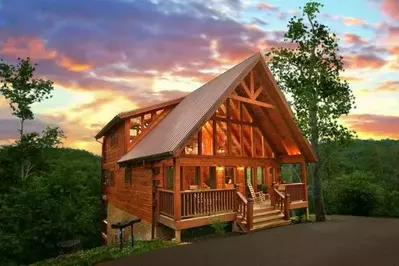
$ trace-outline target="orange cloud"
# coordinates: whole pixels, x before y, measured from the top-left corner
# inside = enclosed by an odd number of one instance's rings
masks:
[[[382,3],[381,8],[383,12],[384,13],[393,19],[399,19],[399,1],[397,0],[384,0]]]
[[[354,34],[346,33],[348,34],[344,34],[343,39],[344,42],[354,44],[360,44],[367,43],[367,40],[355,34]]]
[[[381,91],[394,92],[399,92],[399,81],[395,81],[397,80],[393,81],[385,81],[381,83],[380,84],[377,88],[377,90]]]
[[[43,43],[40,38],[22,37],[13,37],[8,39],[2,47],[0,47],[0,54],[18,57],[29,57],[35,60],[41,60],[52,59],[56,57],[57,53],[55,50],[48,50]]]
[[[366,26],[368,25],[367,22],[361,19],[352,17],[343,17],[342,20],[343,21],[345,25],[350,26]]]
[[[370,54],[371,55],[355,54],[356,55],[350,54],[348,54],[344,56],[344,64],[346,68],[370,68],[375,69],[383,67],[383,66],[388,62],[383,59],[377,56]]]
[[[77,61],[67,57],[63,56],[57,61],[58,65],[59,65],[67,69],[68,70],[75,72],[83,72],[89,70],[91,66],[89,64],[77,62]]]
[[[358,133],[359,137],[366,138],[388,138],[399,139],[399,116],[390,116],[367,114],[353,114],[341,118],[345,124]]]

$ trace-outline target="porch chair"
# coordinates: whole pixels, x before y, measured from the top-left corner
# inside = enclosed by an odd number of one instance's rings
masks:
[[[261,203],[265,201],[266,201],[266,197],[264,193],[262,191],[256,192],[254,190],[251,184],[248,184],[248,186],[251,196],[253,199],[255,204],[257,203]]]

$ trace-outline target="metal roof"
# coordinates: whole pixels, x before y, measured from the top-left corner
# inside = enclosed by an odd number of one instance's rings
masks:
[[[242,78],[244,78],[255,65],[262,57],[259,52],[239,64],[220,75],[188,95],[152,130],[131,150],[118,161],[120,163],[131,161],[138,161],[154,157],[169,156],[173,156],[180,146],[184,144],[186,140],[200,128],[204,122],[209,119],[224,100],[236,87]]]

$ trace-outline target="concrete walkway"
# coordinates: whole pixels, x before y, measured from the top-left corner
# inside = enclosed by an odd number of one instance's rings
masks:
[[[264,265],[268,266],[301,265],[307,266],[318,265],[355,265],[385,265],[399,265],[399,219],[386,219],[344,216],[331,216],[329,221],[323,223],[301,224],[260,231],[244,235],[204,241],[198,243],[157,250],[150,252],[100,264],[104,266],[139,265],[215,265],[219,266],[236,265]]]

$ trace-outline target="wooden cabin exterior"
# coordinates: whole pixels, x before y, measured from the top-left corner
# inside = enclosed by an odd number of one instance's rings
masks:
[[[259,52],[182,98],[119,114],[113,119],[96,135],[96,139],[102,139],[102,167],[103,237],[109,242],[116,241],[109,224],[134,216],[141,218],[143,223],[135,225],[135,237],[146,239],[165,236],[166,232],[173,232],[176,241],[180,241],[181,230],[205,225],[220,221],[233,221],[236,230],[245,232],[289,223],[290,209],[308,208],[306,173],[306,165],[317,160],[308,142],[302,135],[284,96],[278,87],[262,56]],[[292,163],[301,165],[300,182],[284,183],[281,178],[281,164]],[[264,184],[269,186],[260,199],[254,197],[249,189],[251,185],[255,193]]]

